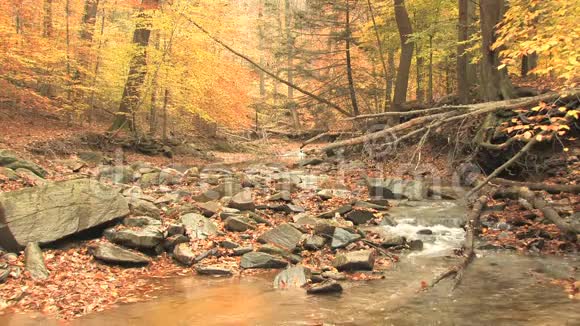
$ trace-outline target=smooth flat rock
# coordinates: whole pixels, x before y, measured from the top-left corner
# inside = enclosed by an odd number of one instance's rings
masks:
[[[196,267],[196,272],[201,275],[218,276],[232,276],[233,272],[229,269],[221,267],[209,266],[198,266],[200,267]]]
[[[257,268],[269,269],[284,268],[289,264],[287,262],[279,257],[274,256],[266,253],[258,252],[250,252],[243,255],[241,261],[241,267],[247,269],[259,269]]]
[[[138,198],[129,198],[129,204],[130,210],[132,215],[141,216],[148,216],[156,219],[160,219],[161,210],[156,206],[152,202]]]
[[[102,224],[129,215],[129,209],[126,199],[116,190],[97,181],[86,179],[77,179],[68,181],[50,183],[42,186],[34,187],[12,192],[0,193],[0,246],[13,251],[22,250],[29,242],[37,242],[41,244],[46,244],[76,233]]]
[[[251,211],[255,210],[255,206],[252,193],[251,191],[245,190],[233,196],[230,201],[228,206],[232,208],[237,209],[241,211]]]
[[[234,232],[244,232],[248,230],[252,230],[256,228],[250,221],[250,219],[242,216],[234,216],[227,218],[225,222],[225,229]]]
[[[374,213],[366,210],[356,209],[355,209],[350,212],[346,214],[345,219],[351,221],[356,225],[366,224],[367,223],[375,218]]]
[[[132,251],[110,243],[100,243],[92,252],[93,256],[97,259],[108,263],[124,265],[146,265],[150,263],[150,258],[143,254],[138,252]]]
[[[147,227],[139,229],[122,229],[118,230],[112,229],[107,229],[104,233],[105,238],[114,243],[120,245],[131,248],[142,249],[152,249],[163,243],[163,235],[159,229],[154,227]]]
[[[302,237],[302,233],[300,231],[288,224],[282,224],[268,231],[261,235],[258,239],[261,243],[269,243],[282,248],[288,251],[292,252],[296,248],[300,241]]]
[[[347,246],[349,244],[358,240],[362,238],[360,234],[354,234],[347,231],[341,228],[335,228],[333,236],[331,243],[331,248],[334,249],[343,248]]]

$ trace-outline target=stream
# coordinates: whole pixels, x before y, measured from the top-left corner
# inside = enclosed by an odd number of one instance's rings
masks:
[[[423,241],[423,250],[407,252],[392,269],[384,273],[384,279],[360,282],[343,282],[344,292],[338,295],[308,296],[303,289],[291,290],[275,290],[271,284],[277,272],[272,271],[254,276],[226,278],[204,277],[185,277],[152,281],[162,283],[166,288],[151,301],[121,305],[103,312],[90,314],[72,322],[72,325],[150,325],[154,326],[177,325],[580,325],[580,303],[570,299],[562,288],[549,282],[553,279],[580,278],[580,259],[576,256],[527,256],[508,251],[478,251],[478,257],[468,268],[460,286],[451,294],[451,281],[445,280],[429,291],[421,292],[422,282],[429,282],[458,261],[452,251],[461,247],[465,234],[460,226],[465,223],[466,209],[460,202],[445,200],[427,200],[418,202],[394,201],[388,215],[399,224],[395,226],[374,226],[366,228],[386,236],[402,236]],[[57,321],[41,315],[27,314],[14,314],[0,317],[0,325],[61,325]],[[429,234],[417,234],[423,229]]]

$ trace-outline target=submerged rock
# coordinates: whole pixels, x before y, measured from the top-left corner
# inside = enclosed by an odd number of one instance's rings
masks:
[[[0,237],[0,246],[10,250],[16,251],[20,250],[30,242],[45,244],[122,217],[129,214],[128,204],[124,197],[116,190],[97,181],[85,179],[78,179],[62,182],[57,182],[12,192],[0,193]]]
[[[286,261],[280,258],[266,253],[258,252],[250,252],[243,255],[241,261],[241,267],[247,269],[253,269],[262,268],[267,269],[284,268],[289,264]]]
[[[311,287],[307,289],[307,294],[324,294],[339,293],[343,291],[343,289],[341,285],[336,281],[331,279],[315,284],[311,286]]]
[[[342,271],[348,271],[367,270],[372,271],[374,266],[375,259],[375,255],[374,251],[370,250],[361,250],[337,255],[333,261],[333,265],[337,270]]]
[[[207,266],[198,266],[200,267],[196,267],[196,272],[201,275],[222,276],[232,276],[233,272],[229,269],[221,267]]]
[[[138,252],[132,251],[110,243],[101,243],[96,248],[92,250],[92,253],[95,258],[104,262],[123,265],[146,265],[150,263],[150,258],[143,254]]]
[[[278,274],[275,278],[273,282],[274,288],[278,289],[293,288],[299,288],[305,285],[308,281],[311,275],[311,270],[302,266],[298,265],[296,266],[291,266],[286,269]]]
[[[29,243],[26,247],[24,252],[25,258],[25,268],[30,274],[33,279],[39,280],[43,280],[48,278],[50,274],[45,265],[44,259],[42,251],[37,243]]]

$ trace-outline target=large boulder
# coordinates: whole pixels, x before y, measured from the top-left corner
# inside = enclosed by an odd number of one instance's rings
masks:
[[[375,258],[374,251],[370,250],[361,250],[337,255],[333,261],[333,265],[337,270],[342,271],[348,271],[367,270],[372,271],[374,266]]]
[[[250,252],[243,255],[241,261],[241,267],[245,269],[253,269],[262,268],[266,269],[275,268],[282,268],[286,267],[288,263],[284,260],[279,257],[274,256],[266,253],[258,252]]]
[[[5,167],[14,170],[20,169],[20,168],[28,170],[39,176],[44,178],[48,174],[45,170],[36,164],[32,162],[22,159],[12,152],[7,150],[0,149],[0,167]]]
[[[143,254],[138,252],[132,251],[110,243],[102,243],[92,250],[93,256],[97,259],[104,262],[113,264],[124,265],[146,265],[150,263],[150,258]]]
[[[45,244],[79,232],[125,216],[129,214],[128,204],[124,197],[114,189],[96,181],[87,179],[78,179],[61,182],[57,182],[12,192],[0,193],[0,246],[16,251],[21,249],[31,242]]]
[[[261,243],[269,243],[282,248],[288,251],[292,252],[296,248],[300,241],[302,237],[302,233],[298,230],[292,226],[288,224],[282,224],[268,231],[261,235],[258,239]]]
[[[369,179],[367,184],[370,196],[374,198],[391,199],[407,199],[415,201],[423,200],[428,197],[428,188],[422,181],[418,180],[411,181],[399,179]]]
[[[273,282],[274,288],[278,289],[293,288],[299,288],[306,285],[311,276],[311,270],[301,265],[295,265],[297,266],[292,266],[279,273],[275,278]]]
[[[4,179],[3,178],[11,181],[15,181],[19,179],[20,178],[16,173],[15,171],[9,168],[1,167],[0,168],[0,180]]]
[[[208,237],[217,233],[218,229],[217,225],[208,218],[196,213],[189,213],[181,217],[180,221],[186,228],[192,239],[204,239]]]
[[[25,258],[25,269],[29,272],[31,277],[38,280],[43,280],[48,278],[50,274],[45,265],[42,251],[37,243],[29,243],[26,247],[24,252]]]
[[[132,248],[143,249],[154,249],[163,242],[163,235],[159,229],[154,227],[148,227],[140,229],[123,229],[119,230],[111,229],[106,230],[104,234],[107,239],[112,242],[121,245]]]

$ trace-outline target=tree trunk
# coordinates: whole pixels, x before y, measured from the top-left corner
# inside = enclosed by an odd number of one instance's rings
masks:
[[[504,0],[487,0],[485,1],[480,1],[480,17],[482,37],[482,44],[481,75],[482,79],[481,92],[482,98],[487,101],[516,98],[516,96],[513,85],[512,85],[507,72],[505,68],[498,70],[500,63],[498,55],[499,49],[492,50],[491,47],[495,41],[495,27],[502,19],[504,12]]]
[[[430,35],[429,40],[429,57],[428,78],[428,90],[427,99],[429,103],[434,103],[433,82],[433,35]]]
[[[350,13],[349,1],[350,0],[346,0],[346,26],[345,30],[346,34],[346,65],[349,88],[350,97],[353,110],[353,115],[356,116],[360,114],[357,101],[353,75],[352,70],[352,64],[350,47],[351,39]]]
[[[52,20],[53,12],[53,0],[45,0],[44,3],[44,7],[43,28],[43,36],[47,38],[52,38],[54,33],[53,32],[53,24]]]
[[[170,94],[169,89],[165,89],[164,97],[163,110],[163,118],[162,135],[164,142],[168,139],[167,135],[168,119],[168,109],[167,109],[170,96]]]
[[[458,94],[460,104],[465,104],[470,103],[469,94],[471,86],[469,83],[467,70],[469,58],[466,53],[466,49],[467,47],[465,43],[469,38],[468,13],[468,7],[471,1],[472,0],[459,0],[458,36],[457,57],[457,72]]]
[[[388,73],[386,87],[386,92],[388,99],[388,103],[391,104],[392,102],[393,87],[395,79],[396,79],[395,58],[395,49],[389,49],[387,56],[388,68]],[[385,111],[386,113],[386,108]]]
[[[97,12],[98,10],[99,0],[85,0],[84,9],[84,14],[82,20],[82,28],[80,34],[81,39],[86,40],[84,41],[91,42],[93,39],[94,32],[96,21]]]
[[[141,89],[144,83],[147,72],[147,49],[151,32],[149,18],[151,17],[148,10],[158,8],[161,0],[143,0],[141,12],[138,16],[138,21],[133,36],[133,43],[137,46],[129,65],[129,74],[126,81],[118,113],[116,118],[111,127],[112,131],[127,127],[133,131],[136,129],[129,117],[133,115],[140,102],[141,94]]]
[[[264,66],[265,62],[263,51],[264,51],[264,21],[263,16],[264,4],[264,0],[260,0],[258,12],[258,32],[259,42],[260,64],[262,66]],[[260,95],[262,99],[266,96],[265,75],[264,71],[259,71],[259,85]]]
[[[406,102],[407,91],[413,52],[413,44],[409,43],[410,37],[413,32],[411,23],[403,0],[394,0],[394,8],[396,21],[400,37],[401,49],[401,54],[395,87],[395,92],[393,102],[393,107],[395,111],[401,111],[401,105]]]
[[[423,77],[423,68],[424,60],[421,56],[421,48],[418,46],[416,46],[416,100],[420,102],[424,101]]]
[[[374,11],[372,5],[371,0],[367,0],[367,3],[371,19],[372,19],[374,33],[376,38],[380,61],[382,66],[385,83],[385,90],[383,106],[383,112],[386,112],[391,99],[390,91],[388,86],[390,77],[385,59],[384,50],[383,46],[374,14]]]
[[[294,70],[293,72],[294,66],[293,62],[294,60],[294,42],[291,30],[292,22],[292,16],[290,0],[285,0],[285,26],[286,36],[287,58],[287,79],[290,84],[293,84]],[[288,85],[288,95],[289,109],[291,113],[294,126],[295,129],[300,129],[300,122],[298,114],[296,105],[292,103],[294,98],[294,88]]]
[[[522,57],[521,71],[521,75],[522,77],[526,77],[529,73],[529,72],[537,67],[538,57],[538,55],[534,53],[535,54],[526,55]]]

